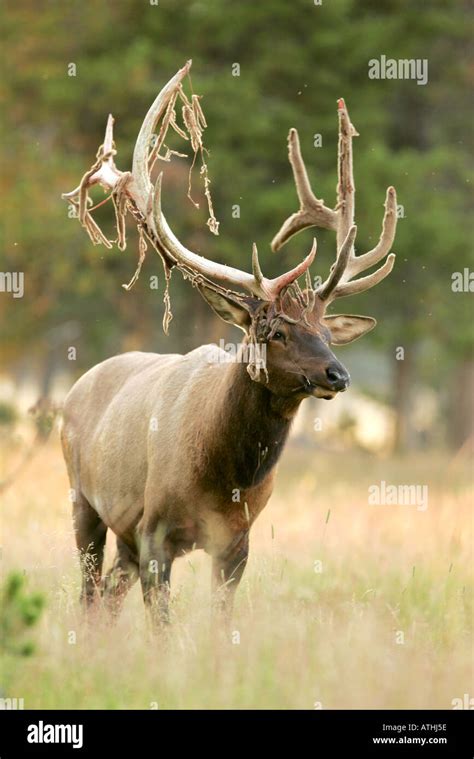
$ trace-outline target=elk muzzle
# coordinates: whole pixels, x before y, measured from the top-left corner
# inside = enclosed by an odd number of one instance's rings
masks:
[[[332,389],[336,390],[338,392],[344,392],[350,384],[350,376],[346,369],[338,362],[329,366],[326,370],[326,377],[328,382]]]
[[[315,397],[328,400],[334,398],[337,393],[343,392],[349,387],[350,381],[350,375],[343,365],[334,357],[332,361],[326,365],[325,369],[320,369],[317,373],[312,376],[307,377],[308,392]]]

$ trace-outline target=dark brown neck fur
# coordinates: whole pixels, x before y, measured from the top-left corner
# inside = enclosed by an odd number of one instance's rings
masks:
[[[261,483],[274,467],[279,459],[288,435],[292,420],[297,410],[302,398],[278,398],[267,389],[264,382],[255,382],[248,376],[245,363],[230,363],[225,367],[226,375],[221,387],[220,395],[214,399],[214,406],[216,423],[207,440],[206,470],[203,478],[212,490],[216,488],[227,493],[228,498],[234,489],[246,489]]]

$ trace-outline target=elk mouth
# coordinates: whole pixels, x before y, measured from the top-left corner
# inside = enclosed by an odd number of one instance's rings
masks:
[[[338,390],[334,388],[330,388],[324,385],[311,381],[305,376],[303,376],[303,385],[297,388],[295,392],[301,392],[302,389],[306,394],[319,399],[330,400],[334,398],[339,392],[344,392],[344,390]]]
[[[334,398],[340,391],[334,390],[335,389],[330,389],[320,385],[313,385],[312,388],[311,395],[319,399],[330,400]]]

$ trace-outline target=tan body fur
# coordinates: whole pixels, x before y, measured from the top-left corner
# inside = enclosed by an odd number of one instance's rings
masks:
[[[248,527],[244,501],[254,518],[264,506],[271,493],[270,483],[244,490],[240,495],[240,503],[232,501],[233,489],[210,492],[199,482],[206,474],[206,460],[209,449],[208,439],[219,432],[218,398],[235,367],[226,353],[215,346],[203,346],[186,355],[161,355],[149,353],[129,353],[106,360],[89,371],[74,385],[66,400],[62,438],[71,479],[106,525],[131,546],[141,528],[162,516],[183,533],[182,548],[192,549],[193,544],[213,555],[224,550],[237,531]],[[219,517],[230,510],[235,513],[230,523]],[[239,445],[238,429],[234,431],[235,446]],[[220,352],[220,362],[215,362],[216,352]]]
[[[81,529],[82,512],[92,509],[105,527],[111,529],[128,549],[130,562],[139,565],[142,535],[164,538],[167,556],[170,560],[195,547],[204,549],[215,558],[219,572],[219,559],[248,529],[269,498],[272,489],[273,469],[258,474],[254,485],[233,472],[224,450],[232,457],[242,444],[247,401],[251,403],[252,390],[260,387],[249,378],[243,365],[235,362],[224,351],[212,345],[201,347],[184,356],[134,352],[111,358],[92,368],[74,385],[65,402],[62,440],[71,486],[75,493],[76,531]],[[233,428],[228,416],[232,390],[238,395],[243,382],[244,390],[240,393],[244,406],[236,413],[242,424]],[[269,441],[252,439],[255,452],[254,478]],[[289,421],[283,420],[276,426],[283,443]],[[90,550],[87,534],[80,549]]]

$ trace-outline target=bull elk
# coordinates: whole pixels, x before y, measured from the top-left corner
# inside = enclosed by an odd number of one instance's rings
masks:
[[[186,249],[170,228],[161,209],[162,176],[152,186],[151,172],[157,157],[169,160],[172,150],[160,155],[169,126],[190,140],[195,153],[202,150],[202,132],[206,124],[197,96],[187,99],[182,83],[190,68],[191,60],[164,86],[144,119],[134,148],[132,172],[120,172],[114,163],[113,120],[111,116],[96,161],[75,190],[62,196],[71,204],[94,242],[110,243],[92,218],[88,190],[99,183],[112,197],[116,211],[119,247],[125,248],[125,214],[131,214],[139,231],[142,260],[147,240],[161,256],[167,277],[174,266],[193,284],[219,317],[245,331],[239,354],[234,357],[213,345],[201,346],[184,355],[131,352],[105,360],[80,377],[69,393],[64,406],[62,445],[74,498],[73,515],[77,546],[82,559],[82,599],[88,606],[101,591],[107,606],[117,612],[130,586],[140,577],[145,605],[156,623],[167,619],[170,575],[173,559],[197,547],[211,555],[213,584],[220,606],[230,615],[236,589],[246,566],[249,548],[249,529],[271,496],[276,466],[301,401],[311,396],[328,400],[347,389],[351,377],[328,346],[348,344],[374,328],[376,321],[367,316],[326,315],[327,306],[335,299],[364,291],[382,281],[392,270],[395,256],[389,253],[396,229],[396,194],[391,186],[387,191],[382,232],[376,247],[362,255],[355,255],[354,194],[351,139],[356,134],[343,99],[338,101],[339,130],[337,204],[333,211],[313,194],[301,153],[296,128],[289,131],[289,156],[301,208],[285,221],[271,243],[274,251],[302,229],[314,226],[336,231],[338,255],[325,282],[314,288],[308,271],[316,255],[316,239],[309,254],[298,266],[272,280],[263,276],[254,244],[251,273],[215,262]],[[101,580],[106,529],[116,534],[117,551],[111,572]],[[175,106],[182,99],[185,129],[177,126]],[[259,350],[246,363],[240,359],[250,345]],[[385,259],[382,266],[366,276],[354,277]],[[217,232],[211,204],[210,228]],[[305,274],[304,289],[297,281]]]

